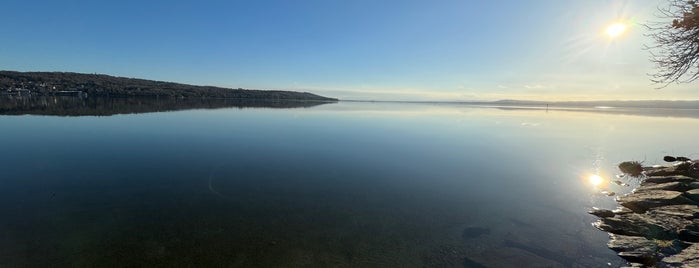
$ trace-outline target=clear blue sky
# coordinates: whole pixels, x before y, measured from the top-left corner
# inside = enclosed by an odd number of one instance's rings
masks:
[[[445,100],[544,99],[699,99],[699,84],[674,85],[657,91],[646,74],[653,70],[642,44],[650,44],[637,24],[653,19],[653,13],[662,0],[596,1],[486,1],[442,0],[438,1],[322,0],[287,1],[55,1],[3,0],[0,22],[0,69],[26,71],[65,71],[106,74],[195,84],[250,88],[299,90],[348,99]],[[628,31],[614,39],[604,34],[605,27],[617,20],[630,24]]]

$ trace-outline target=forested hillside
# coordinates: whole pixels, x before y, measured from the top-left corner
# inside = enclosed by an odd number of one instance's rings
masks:
[[[23,89],[31,90],[32,94],[49,95],[61,91],[82,91],[91,96],[104,96],[125,97],[130,96],[177,97],[192,98],[190,97],[213,98],[261,99],[276,100],[303,100],[336,101],[337,99],[329,98],[306,92],[300,92],[273,90],[265,90],[233,89],[209,86],[200,86],[132,78],[117,77],[101,74],[89,74],[58,72],[26,72],[0,71],[0,91]]]

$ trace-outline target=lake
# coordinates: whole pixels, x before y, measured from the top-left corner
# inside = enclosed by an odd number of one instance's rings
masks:
[[[568,109],[546,109],[527,107],[487,107],[458,104],[342,102],[313,105],[197,105],[194,109],[161,107],[154,110],[132,108],[142,106],[131,103],[127,112],[111,111],[91,115],[82,108],[73,116],[69,113],[15,112],[0,116],[0,267],[447,267],[602,267],[624,264],[606,245],[608,236],[591,225],[596,219],[585,212],[593,207],[615,208],[614,198],[601,194],[602,189],[627,194],[637,182],[627,179],[631,188],[609,184],[594,186],[586,179],[594,173],[613,180],[618,162],[630,160],[644,161],[646,165],[661,164],[664,154],[698,158],[696,143],[699,121],[696,111],[683,111],[677,116],[660,110]]]

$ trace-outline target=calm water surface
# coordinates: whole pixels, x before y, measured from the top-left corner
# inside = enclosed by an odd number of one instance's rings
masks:
[[[591,267],[618,266],[623,262],[606,248],[607,236],[590,225],[595,219],[585,213],[591,206],[614,208],[613,198],[598,194],[603,188],[624,194],[631,188],[613,185],[591,186],[585,177],[595,173],[610,179],[616,173],[615,164],[628,160],[645,160],[646,164],[659,164],[664,154],[697,157],[696,137],[699,132],[699,119],[567,111],[517,110],[454,105],[404,104],[343,102],[295,109],[229,108],[105,116],[64,117],[32,115],[0,117],[0,267],[135,267],[524,267]]]

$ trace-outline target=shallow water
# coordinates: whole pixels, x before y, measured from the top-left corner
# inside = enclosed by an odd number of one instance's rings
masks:
[[[664,154],[697,157],[696,136],[699,131],[699,118],[650,116],[646,112],[617,114],[576,111],[528,109],[503,109],[450,104],[415,104],[342,102],[294,109],[226,108],[105,116],[60,117],[35,115],[0,116],[0,256],[0,267],[70,266],[75,267],[173,266],[244,267],[522,267],[600,267],[623,262],[606,248],[607,236],[590,225],[595,219],[585,213],[591,206],[614,208],[613,198],[601,194],[602,189],[622,194],[633,188],[609,183],[616,173],[615,164],[632,159],[649,164],[661,163]],[[601,186],[592,186],[586,178],[595,173],[607,179]]]

